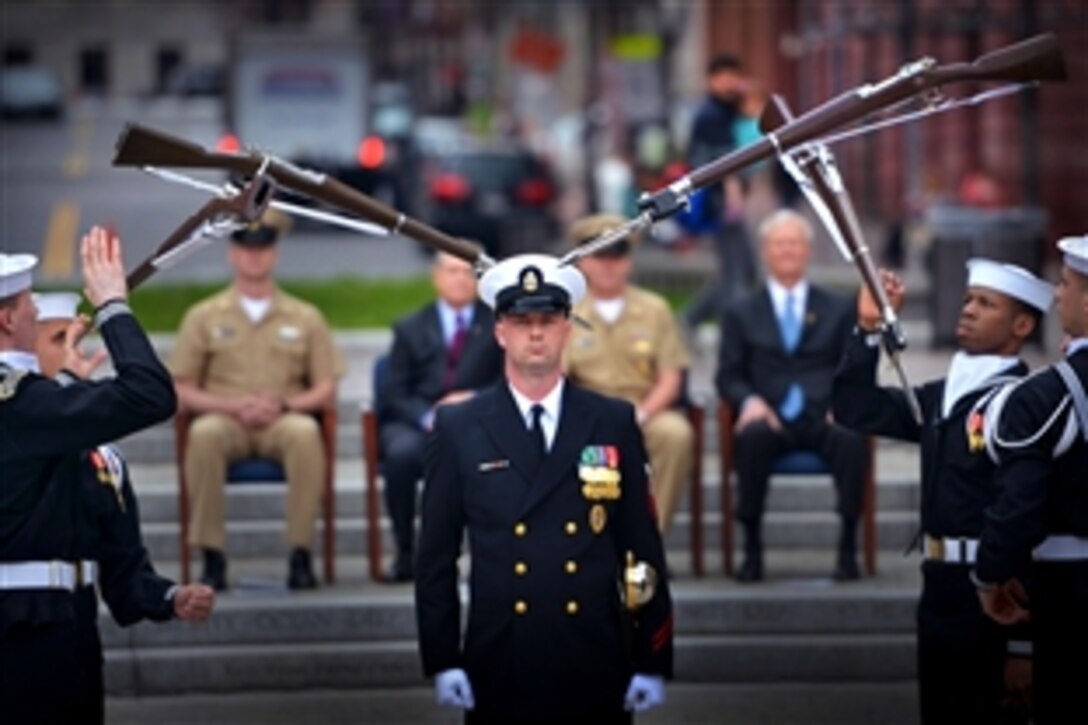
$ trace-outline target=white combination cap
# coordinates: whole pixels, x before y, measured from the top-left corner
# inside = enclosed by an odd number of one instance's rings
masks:
[[[75,318],[81,297],[79,294],[68,292],[59,292],[57,293],[35,293],[33,296],[35,304],[38,310],[37,321],[41,322],[53,320],[70,320]]]
[[[974,258],[967,261],[969,287],[975,286],[988,288],[1018,300],[1044,313],[1050,308],[1054,295],[1053,285],[1018,266],[981,258]]]
[[[1088,234],[1079,236],[1070,236],[1059,239],[1057,243],[1058,249],[1064,253],[1063,263],[1074,271],[1082,275],[1088,275]]]
[[[36,256],[29,254],[10,254],[0,253],[0,298],[10,297],[31,287],[32,283],[32,271],[38,261]]]
[[[559,259],[550,255],[538,254],[524,254],[505,259],[486,271],[479,281],[479,297],[499,315],[508,314],[525,314],[533,312],[566,312],[584,296],[586,288],[585,280],[581,272],[573,265],[559,266]]]

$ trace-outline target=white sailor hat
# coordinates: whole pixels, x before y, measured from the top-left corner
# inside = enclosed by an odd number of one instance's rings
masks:
[[[479,283],[479,297],[495,311],[496,316],[507,314],[525,314],[533,312],[566,312],[585,295],[586,284],[581,272],[572,265],[560,266],[558,258],[542,254],[523,254],[503,260],[485,272]]]
[[[1069,236],[1058,240],[1057,246],[1064,254],[1063,262],[1068,267],[1079,274],[1088,276],[1088,234],[1079,236]]]
[[[1037,277],[1021,267],[982,258],[974,258],[967,261],[969,287],[975,286],[988,288],[1018,300],[1031,307],[1044,313],[1050,308],[1054,295],[1053,285]]]
[[[38,261],[36,256],[29,254],[7,254],[0,252],[0,299],[12,296],[31,287],[32,281],[32,271]]]
[[[75,318],[77,314],[77,309],[81,298],[79,294],[68,292],[59,292],[55,293],[34,293],[33,298],[38,311],[37,322],[43,322],[53,320],[70,320]]]

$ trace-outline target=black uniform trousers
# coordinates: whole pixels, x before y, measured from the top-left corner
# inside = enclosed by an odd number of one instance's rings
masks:
[[[1034,623],[1034,703],[1037,725],[1081,723],[1086,719],[1085,691],[1088,687],[1088,560],[1065,562],[1036,562],[1034,569],[1036,581],[1031,604]]]
[[[921,722],[925,725],[972,723],[993,723],[1001,725],[1026,722],[1014,711],[1000,707],[1004,691],[1004,670],[1008,633],[982,611],[975,588],[968,575],[969,566],[928,561],[923,564],[923,590],[917,611],[917,652]]]
[[[838,498],[837,510],[844,518],[856,520],[860,514],[864,480],[869,454],[865,436],[854,431],[829,423],[824,417],[803,414],[797,420],[784,422],[782,431],[776,431],[764,422],[752,423],[737,435],[735,441],[735,465],[738,477],[739,497],[736,518],[746,525],[758,524],[762,516],[771,472],[777,459],[793,451],[806,450],[818,453],[825,461],[834,479]]]
[[[83,587],[71,595],[75,618],[61,621],[17,624],[0,639],[0,721],[20,725],[82,725],[102,723],[104,719],[103,696],[103,659],[97,623],[98,601],[94,587]]]

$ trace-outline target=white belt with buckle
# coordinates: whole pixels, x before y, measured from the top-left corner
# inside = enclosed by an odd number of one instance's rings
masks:
[[[935,537],[925,534],[923,538],[923,555],[926,560],[962,564],[973,564],[976,560],[979,543],[977,539],[961,537]]]
[[[0,563],[0,590],[58,589],[73,592],[79,587],[93,585],[97,577],[97,563],[93,561],[79,561],[73,562],[55,560],[47,561]]]
[[[1038,546],[1033,551],[1033,558],[1038,561],[1059,561],[1088,560],[1088,538],[1069,535],[1054,535],[1048,537]]]

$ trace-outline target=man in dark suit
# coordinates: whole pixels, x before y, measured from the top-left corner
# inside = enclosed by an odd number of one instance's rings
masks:
[[[0,707],[11,722],[99,722],[102,718],[100,645],[84,619],[96,613],[93,588],[97,566],[85,552],[84,475],[88,450],[169,418],[177,407],[173,384],[126,302],[127,292],[119,242],[97,227],[82,240],[82,258],[86,295],[95,309],[95,321],[112,356],[117,377],[101,381],[76,381],[66,387],[40,374],[34,353],[36,309],[29,292],[34,257],[0,254],[0,419],[5,423],[0,442],[0,466],[4,484],[0,489]]]
[[[569,309],[586,291],[580,272],[546,255],[520,255],[496,265],[481,280],[481,297],[496,309],[495,335],[505,352],[505,380],[465,403],[440,409],[426,452],[423,514],[416,586],[416,611],[424,673],[435,678],[438,702],[465,710],[468,723],[631,722],[632,713],[664,703],[664,681],[672,669],[672,615],[662,543],[656,526],[642,437],[631,404],[578,388],[561,376],[561,356],[570,333]],[[462,641],[457,561],[466,529],[471,559],[468,629]],[[619,592],[617,574],[622,572],[623,596]]]
[[[410,581],[413,576],[414,525],[417,481],[422,477],[422,462],[425,437],[432,426],[436,410],[441,406],[466,400],[478,390],[497,382],[502,373],[501,352],[494,339],[492,311],[476,298],[476,277],[469,263],[449,254],[437,252],[431,276],[438,299],[398,322],[394,327],[387,379],[379,413],[381,446],[384,462],[386,507],[392,522],[397,547],[396,558],[385,578],[390,581]]]
[[[1088,235],[1059,239],[1064,262],[1055,296],[1061,325],[1068,338],[1062,359],[1013,388],[988,438],[998,452],[997,499],[987,511],[973,577],[983,609],[1000,624],[1014,623],[1028,618],[1027,597],[1022,581],[1027,572],[1032,576],[1030,607],[1034,648],[1034,722],[1041,724],[1079,722],[1083,716],[1085,683],[1088,678],[1088,504],[1088,347]]]
[[[836,420],[851,429],[920,444],[922,591],[917,612],[917,646],[919,707],[923,724],[955,722],[1023,723],[1030,699],[1031,665],[1029,632],[998,626],[984,615],[969,577],[984,519],[983,512],[997,497],[996,468],[984,442],[985,423],[1009,386],[1025,377],[1029,370],[1018,354],[1052,302],[1053,286],[1020,268],[982,258],[968,261],[968,281],[956,333],[959,346],[946,376],[914,389],[923,411],[922,422],[914,419],[902,388],[877,386],[881,312],[866,289],[859,293],[857,329],[852,333],[834,382],[833,407]],[[894,274],[883,272],[883,285],[891,303],[898,312],[906,290]]]
[[[783,209],[771,215],[760,227],[761,251],[768,275],[767,286],[730,306],[722,321],[717,386],[720,397],[736,410],[736,464],[739,486],[737,517],[745,529],[745,558],[737,577],[740,582],[758,581],[763,577],[761,521],[773,461],[792,450],[815,451],[825,460],[835,480],[842,526],[834,575],[835,580],[857,579],[860,575],[856,557],[856,528],[861,506],[863,480],[869,455],[865,437],[829,421],[832,379],[855,319],[851,302],[809,284],[805,276],[811,254],[812,230],[806,219],[795,212]]]

